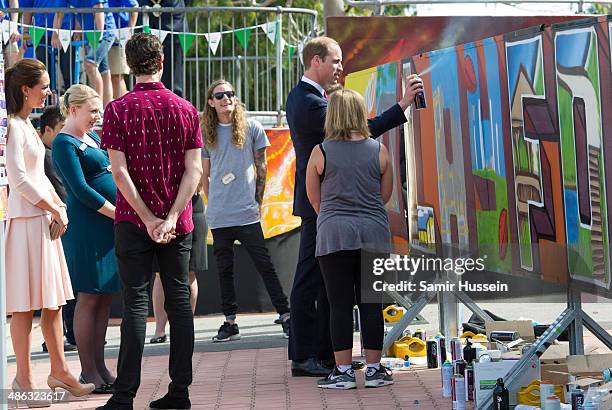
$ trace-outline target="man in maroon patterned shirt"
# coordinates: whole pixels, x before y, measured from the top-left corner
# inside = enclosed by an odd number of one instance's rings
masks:
[[[148,291],[152,273],[152,262],[154,255],[159,263],[161,281],[166,295],[166,306],[171,329],[169,374],[171,379],[167,395],[150,403],[151,409],[191,409],[188,388],[192,381],[192,357],[194,341],[194,328],[188,281],[189,261],[193,226],[191,200],[202,174],[200,154],[202,142],[198,112],[190,103],[167,90],[160,81],[163,69],[162,46],[158,38],[150,34],[139,33],[126,43],[126,61],[136,77],[136,84],[132,92],[108,104],[104,116],[101,145],[108,150],[114,178],[118,188],[115,223],[115,244],[120,276],[123,283],[124,312],[121,327],[121,342],[113,397],[100,409],[133,409],[132,403],[140,384],[140,373],[148,310]]]

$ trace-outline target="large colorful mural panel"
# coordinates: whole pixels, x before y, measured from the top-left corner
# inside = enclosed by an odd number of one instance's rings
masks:
[[[405,235],[413,250],[433,250],[443,256],[468,254],[485,258],[485,266],[490,271],[538,278],[555,283],[574,282],[590,289],[610,291],[611,278],[608,204],[611,194],[607,181],[612,178],[611,137],[612,105],[608,100],[612,94],[611,27],[605,17],[549,26],[540,26],[413,56],[402,62],[396,80],[401,86],[409,73],[418,72],[424,80],[428,108],[413,112],[404,128],[406,180],[406,203],[409,225]]]

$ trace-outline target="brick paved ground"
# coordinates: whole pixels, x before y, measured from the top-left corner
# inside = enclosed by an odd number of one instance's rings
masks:
[[[396,385],[374,389],[366,389],[362,387],[351,391],[332,391],[319,389],[315,386],[316,378],[291,378],[285,348],[270,348],[196,353],[193,360],[194,380],[191,390],[193,409],[332,409],[336,410],[375,409],[413,409],[426,410],[451,408],[450,401],[441,397],[439,370],[415,369],[395,373]],[[146,409],[149,402],[165,393],[168,382],[167,356],[146,356],[143,361],[142,384],[135,402],[135,409]],[[54,404],[52,408],[65,410],[76,409],[92,409],[104,403],[107,396],[91,396],[84,400],[76,399],[68,403]],[[34,366],[35,378],[40,387],[44,385],[49,369],[48,361],[35,361]],[[79,361],[73,358],[68,362],[75,373],[79,371]],[[363,386],[364,372],[358,371],[358,383]],[[9,376],[12,381],[15,369],[13,363],[9,367]],[[108,364],[114,366],[116,362],[113,358]]]
[[[223,344],[212,343],[210,339],[223,319],[219,316],[200,317],[196,321],[196,352],[193,359],[194,377],[191,394],[194,409],[349,409],[391,409],[395,408],[425,410],[436,409],[451,410],[450,400],[441,398],[440,369],[430,370],[415,367],[406,372],[395,372],[396,385],[375,389],[360,388],[350,391],[327,391],[316,388],[316,378],[292,378],[286,351],[286,341],[281,337],[280,326],[272,325],[275,314],[253,314],[240,316],[242,341]],[[135,402],[135,409],[145,409],[150,401],[163,395],[169,383],[167,365],[168,343],[160,345],[146,345],[142,373],[142,384]],[[44,387],[49,368],[47,355],[40,353],[41,329],[36,325],[33,331],[33,363],[36,381],[39,387]],[[91,409],[103,404],[108,396],[91,396],[87,399],[55,404],[51,408],[56,410]],[[107,334],[107,354],[109,367],[115,369],[118,348],[119,333],[116,319]],[[610,305],[593,304],[591,314],[609,329],[609,323],[601,320],[609,320]],[[422,326],[431,334],[437,329],[435,306],[429,306],[425,315],[432,323]],[[79,373],[80,367],[76,353],[68,353],[69,364],[75,375]],[[591,334],[585,331],[585,345],[603,346]],[[13,379],[15,371],[14,358],[9,356],[9,381]],[[550,318],[533,315],[545,323],[555,316],[561,308],[549,311]],[[358,334],[356,334],[354,355],[359,355]],[[363,386],[363,372],[358,371],[358,383]],[[147,336],[152,336],[153,324],[149,322]],[[531,314],[522,309],[513,316]],[[12,355],[12,347],[8,338],[9,355]],[[509,305],[502,305],[508,313]],[[543,305],[533,307],[542,310]],[[607,352],[604,347],[600,352]]]

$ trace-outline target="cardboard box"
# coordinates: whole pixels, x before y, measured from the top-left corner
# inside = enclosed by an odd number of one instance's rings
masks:
[[[591,385],[602,383],[602,373],[604,369],[612,367],[612,354],[590,354],[588,355],[579,355],[567,356],[566,363],[550,363],[550,359],[541,360],[542,363],[541,370],[543,380],[549,380],[557,384],[566,384],[571,383],[585,388]],[[595,349],[588,349],[592,351]]]
[[[507,374],[518,361],[512,360],[506,360],[498,362],[474,363],[474,378],[475,400],[476,408],[478,408],[478,404],[491,395],[496,384],[498,378],[506,378]],[[517,405],[517,399],[516,395],[520,387],[526,386],[534,380],[540,379],[540,360],[535,356],[530,362],[527,370],[520,375],[516,389],[510,390],[510,405]]]
[[[519,333],[522,339],[527,341],[531,341],[535,340],[533,325],[532,321],[526,320],[528,321],[486,321],[485,323],[486,333],[489,340],[492,331],[515,331]]]
[[[541,376],[542,380],[548,380],[557,385],[564,385],[569,382],[568,377],[569,376],[567,364],[541,364]]]

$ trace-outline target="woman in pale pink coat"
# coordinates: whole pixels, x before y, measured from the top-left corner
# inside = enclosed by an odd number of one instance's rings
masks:
[[[95,388],[93,384],[81,385],[70,372],[64,357],[61,306],[74,297],[60,239],[52,240],[49,227],[52,220],[58,224],[63,235],[68,226],[65,205],[58,196],[44,172],[45,148],[29,118],[33,108],[43,108],[46,98],[50,95],[48,74],[44,65],[36,60],[24,59],[6,71],[5,78],[7,111],[9,116],[6,150],[6,164],[9,183],[9,192],[5,241],[6,299],[7,313],[12,314],[10,330],[16,358],[17,372],[12,388],[17,391],[28,391],[35,389],[30,364],[30,352],[33,311],[42,309],[41,328],[49,353],[51,369],[47,382],[51,389],[62,387],[78,397],[89,393]],[[51,403],[38,401],[28,401],[28,407],[42,407]]]

